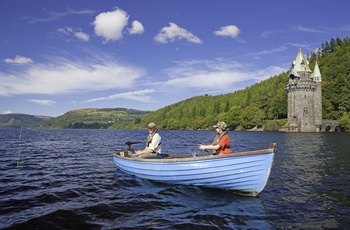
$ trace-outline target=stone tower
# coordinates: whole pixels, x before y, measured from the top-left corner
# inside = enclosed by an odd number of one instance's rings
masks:
[[[313,73],[310,69],[308,63],[303,54],[301,49],[299,49],[296,59],[292,64],[292,67],[288,76],[288,82],[286,85],[286,90],[288,94],[288,121],[285,128],[287,132],[320,132],[322,128],[322,80],[320,71],[317,61]]]

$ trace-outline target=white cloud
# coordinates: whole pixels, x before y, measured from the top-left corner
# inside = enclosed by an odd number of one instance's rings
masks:
[[[170,79],[164,82],[165,87],[178,87],[185,88],[223,91],[225,90],[229,90],[233,91],[238,89],[237,86],[243,84],[248,86],[275,75],[279,74],[285,70],[277,66],[266,67],[268,68],[254,70],[254,67],[246,64],[226,59],[219,58],[221,59],[209,60],[188,60],[184,62],[178,63],[178,65],[165,71],[169,74]]]
[[[141,22],[140,22],[136,20],[132,22],[132,27],[128,29],[129,34],[140,34],[144,33],[144,28]]]
[[[197,44],[202,44],[203,42],[197,37],[190,32],[178,26],[174,23],[170,22],[168,27],[163,27],[159,33],[154,38],[155,41],[159,43],[164,43],[173,42],[177,40],[181,40],[183,39],[189,42]]]
[[[289,28],[286,29],[272,30],[265,31],[260,34],[261,37],[265,38],[270,37],[277,34],[287,33],[293,31],[299,31],[313,33],[327,33],[328,29],[326,29],[322,30],[308,27],[303,26],[299,24],[300,25],[293,26]]]
[[[195,88],[218,89],[227,89],[233,84],[247,78],[247,74],[242,72],[204,72],[195,74],[190,77],[186,76],[186,77],[172,79],[166,82],[166,85],[186,87]]]
[[[61,18],[73,15],[78,15],[93,14],[94,12],[95,11],[88,10],[74,11],[76,10],[67,9],[66,11],[58,12],[49,12],[49,14],[48,16],[43,18],[25,17],[24,18],[28,20],[28,22],[32,24],[37,23],[49,22],[53,21],[58,20]]]
[[[152,101],[150,96],[148,96],[146,95],[155,92],[155,90],[151,89],[144,89],[146,90],[134,91],[130,91],[130,92],[114,94],[107,97],[102,97],[90,99],[85,102],[92,102],[106,100],[125,99],[133,100],[143,102],[150,102]]]
[[[308,27],[303,26],[301,25],[296,25],[298,26],[293,26],[293,29],[296,30],[305,32],[318,33],[325,33],[325,31],[320,30]]]
[[[229,37],[235,38],[239,35],[240,31],[240,30],[237,26],[233,25],[229,25],[227,26],[221,27],[220,30],[214,32],[214,34],[218,36]]]
[[[27,100],[29,101],[37,104],[44,105],[52,105],[56,104],[56,101],[48,100],[37,100],[33,99],[31,100]]]
[[[268,50],[263,50],[253,53],[247,53],[246,56],[255,56],[266,55],[274,53],[283,51],[287,49],[287,47],[285,46],[279,46],[279,47]]]
[[[76,30],[70,27],[62,27],[64,28],[60,28],[56,30],[58,32],[65,35],[72,35],[79,39],[83,41],[89,41],[90,37],[87,33],[82,32],[80,29],[76,29]]]
[[[113,11],[105,12],[101,13],[95,17],[95,21],[93,22],[95,34],[98,36],[102,37],[105,41],[105,42],[118,40],[122,40],[123,36],[123,29],[127,26],[129,17],[127,13],[119,8],[118,8]]]
[[[74,33],[75,37],[76,37],[81,40],[85,41],[89,41],[90,37],[89,35],[83,32],[76,32]]]
[[[34,62],[33,61],[32,59],[17,55],[15,55],[17,56],[13,59],[8,58],[3,61],[9,64],[13,64],[24,65],[30,63]]]
[[[265,31],[260,34],[261,37],[266,38],[274,35],[280,33],[284,33],[288,31],[285,30],[267,30],[269,31]]]
[[[73,33],[73,28],[69,27],[60,27],[62,28],[58,28],[56,31],[63,34],[68,34],[66,35]]]
[[[136,80],[144,75],[144,71],[142,69],[121,64],[106,57],[99,57],[96,53],[94,62],[85,60],[79,62],[75,62],[65,59],[56,58],[52,63],[32,65],[21,72],[4,73],[0,71],[0,95],[42,94],[45,95],[53,95],[96,91],[120,88],[128,88],[133,86]]]

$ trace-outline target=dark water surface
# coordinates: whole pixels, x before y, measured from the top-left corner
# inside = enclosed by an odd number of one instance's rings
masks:
[[[241,151],[267,148],[269,143],[277,142],[277,150],[270,178],[264,191],[256,198],[240,196],[224,190],[202,188],[198,187],[162,184],[140,179],[120,172],[115,166],[111,155],[113,151],[112,147],[125,148],[125,141],[145,141],[147,131],[143,130],[40,130],[0,129],[0,229],[138,229],[142,228],[159,229],[350,229],[350,133],[290,133],[256,132],[230,132],[233,151]],[[210,143],[216,131],[161,131],[163,153],[202,154],[194,144],[198,143]],[[144,143],[133,146],[138,149],[143,148]]]

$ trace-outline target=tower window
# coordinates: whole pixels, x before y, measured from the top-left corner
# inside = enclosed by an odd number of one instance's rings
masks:
[[[306,117],[308,116],[308,108],[306,107],[304,107],[303,112],[303,116]]]

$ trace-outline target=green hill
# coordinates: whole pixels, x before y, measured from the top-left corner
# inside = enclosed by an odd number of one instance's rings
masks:
[[[91,108],[87,109],[72,110],[58,117],[49,120],[41,124],[37,125],[37,127],[42,128],[88,128],[92,129],[111,128],[131,128],[139,123],[142,117],[151,111],[144,111],[122,108],[108,108],[102,109]]]
[[[0,117],[0,128],[14,128],[25,127],[34,126],[49,120],[53,118],[52,117],[44,116],[33,115],[21,114],[12,113],[10,114],[1,114]]]

